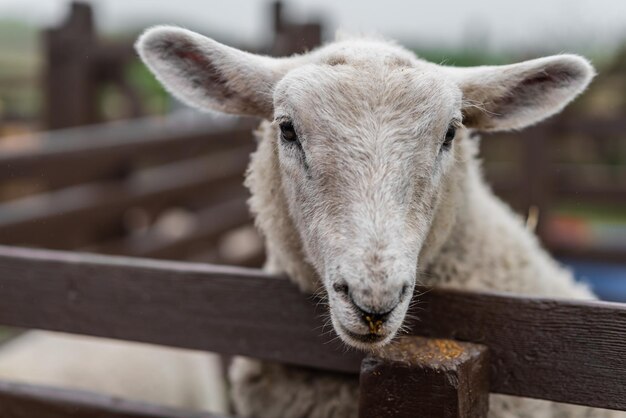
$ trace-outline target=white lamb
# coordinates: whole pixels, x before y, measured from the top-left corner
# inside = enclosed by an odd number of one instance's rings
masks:
[[[507,291],[531,295],[592,298],[591,292],[573,282],[572,275],[553,261],[510,209],[494,196],[482,178],[477,154],[478,142],[469,132],[520,129],[554,114],[585,89],[595,72],[586,59],[571,55],[554,56],[500,67],[452,68],[425,62],[401,47],[383,40],[345,39],[300,56],[277,59],[241,52],[184,29],[160,26],[146,31],[137,44],[142,58],[171,93],[192,106],[238,114],[257,115],[267,120],[260,125],[258,150],[253,156],[246,182],[252,192],[251,207],[268,246],[268,271],[285,273],[305,291],[325,290],[334,329],[346,344],[365,350],[390,342],[402,325],[416,282],[469,289]],[[357,417],[358,379],[238,358],[231,370],[233,401],[240,416],[299,418]],[[610,417],[618,413],[504,396],[492,396],[490,417]]]

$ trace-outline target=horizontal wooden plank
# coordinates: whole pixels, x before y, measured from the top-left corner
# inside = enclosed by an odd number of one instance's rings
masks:
[[[238,122],[225,123],[210,119],[192,119],[172,116],[167,118],[151,118],[45,132],[21,137],[10,138],[6,143],[22,143],[20,147],[0,147],[0,182],[26,177],[42,178],[53,184],[66,184],[72,180],[80,179],[83,175],[88,178],[117,170],[128,169],[134,161],[155,159],[163,161],[170,161],[177,156],[193,155],[199,152],[214,152],[254,142],[252,136],[252,128],[259,122],[249,119],[244,119]]]
[[[167,236],[152,229],[148,232],[96,247],[94,252],[110,254],[116,254],[139,257],[171,259],[183,259],[187,254],[189,248],[193,248],[197,243],[203,243],[208,249],[219,236],[233,229],[252,222],[246,202],[247,196],[242,197],[231,199],[214,205],[194,214],[195,219],[191,230],[179,236]]]
[[[6,247],[0,247],[0,285],[3,295],[0,307],[0,324],[71,332],[233,354],[247,354],[280,361],[285,353],[294,352],[285,358],[306,364],[311,356],[314,365],[357,372],[361,357],[355,356],[347,364],[340,343],[325,345],[330,336],[322,336],[315,304],[305,302],[306,298],[286,280],[272,278],[257,270],[174,262]],[[26,301],[43,299],[34,306]],[[300,360],[293,359],[295,351]]]
[[[242,355],[324,369],[356,373],[363,355],[353,350],[346,351],[323,323],[324,308],[309,297],[305,297],[288,281],[249,269],[5,247],[0,247],[0,286],[2,293],[0,324],[62,331]],[[411,334],[456,339],[483,344],[489,348],[492,361],[491,390],[495,392],[626,410],[626,392],[622,389],[626,378],[626,305],[595,301],[563,301],[437,289],[426,292],[418,289],[418,320],[410,324]]]
[[[421,296],[419,320],[412,325],[412,333],[450,338],[479,343],[489,347],[491,362],[490,386],[493,392],[608,408],[626,410],[626,393],[623,389],[626,381],[626,304],[592,301],[575,301],[529,298],[499,294],[486,294],[436,290]]]
[[[222,183],[237,178],[240,183],[254,145],[250,144],[231,150],[213,154],[209,156],[141,171],[126,180],[84,185],[29,197],[0,205],[0,242],[7,244],[25,244],[64,249],[77,248],[91,243],[88,233],[93,227],[114,229],[113,223],[118,223],[124,211],[133,206],[149,207],[154,206],[164,207],[198,195],[208,194]]]
[[[314,303],[306,303],[306,298],[287,281],[270,277],[258,270],[199,264],[7,247],[0,247],[0,287],[3,293],[0,308],[0,324],[29,328],[39,328],[221,352],[225,354],[247,354],[280,361],[285,353],[297,363],[312,357],[313,365],[322,366],[328,361],[326,368],[353,371],[359,370],[360,357],[356,356],[348,364],[342,354],[344,350],[340,344],[324,345],[329,336],[323,337],[318,320]],[[38,300],[38,304],[30,304],[28,300]],[[297,351],[299,360],[292,358]]]
[[[18,383],[0,381],[0,416],[4,418],[221,418],[216,415],[207,413],[184,411],[82,391],[55,388]]]

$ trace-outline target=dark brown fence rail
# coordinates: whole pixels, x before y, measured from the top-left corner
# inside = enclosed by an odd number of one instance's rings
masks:
[[[27,242],[38,245],[54,247],[62,245],[72,248],[89,243],[75,240],[67,234],[69,225],[79,234],[94,225],[110,225],[112,220],[120,218],[126,208],[138,205],[153,210],[185,197],[207,195],[225,183],[243,180],[243,173],[247,164],[250,145],[235,150],[164,167],[160,167],[125,181],[83,185],[56,192],[41,194],[5,204],[0,207],[0,234],[4,243],[14,243]],[[55,234],[65,232],[65,240],[61,243]]]
[[[354,351],[347,352],[326,332],[315,300],[308,300],[288,281],[269,276],[257,270],[196,264],[0,247],[0,284],[4,300],[0,308],[0,324],[68,332],[249,356],[280,362],[350,373],[358,373],[362,354]],[[626,306],[612,303],[563,301],[437,289],[416,296],[420,301],[419,321],[411,324],[412,334],[456,339],[480,343],[490,348],[491,392],[626,410],[626,392],[622,389],[626,378]]]
[[[531,128],[518,133],[496,134],[486,137],[487,147],[495,141],[510,140],[519,141],[522,155],[518,155],[514,162],[524,165],[515,176],[495,177],[491,179],[496,190],[501,191],[517,206],[527,206],[553,203],[564,198],[574,198],[582,202],[608,202],[626,205],[626,185],[605,184],[601,186],[587,187],[581,184],[585,168],[584,164],[567,165],[557,164],[552,160],[555,148],[567,148],[573,136],[596,142],[614,142],[622,140],[626,134],[626,118],[597,118],[585,117],[576,119],[569,117],[558,117]],[[511,170],[516,163],[509,163],[507,168]]]
[[[621,146],[626,140],[626,120],[623,116],[605,117],[576,116],[566,113],[518,133],[485,135],[481,149],[486,155],[486,174],[495,191],[505,200],[524,215],[528,214],[529,208],[534,207],[539,215],[537,233],[554,255],[573,258],[622,263],[626,260],[626,250],[618,248],[602,248],[591,246],[581,246],[556,237],[549,227],[549,221],[560,204],[569,202],[578,205],[608,205],[626,208],[626,167],[623,163],[626,156]],[[609,159],[621,158],[621,165],[604,161],[592,161],[588,163],[562,161],[558,151],[575,149],[580,144],[592,149],[602,149],[598,153]],[[587,182],[592,170],[605,174],[606,181]],[[507,152],[502,152],[508,161],[499,160],[493,150],[504,147]]]
[[[99,171],[108,175],[113,173],[119,174],[145,162],[161,163],[190,157],[202,153],[221,151],[243,145],[253,147],[251,131],[257,123],[254,119],[228,123],[207,119],[185,117],[181,115],[164,118],[148,118],[131,121],[39,133],[12,139],[16,143],[34,144],[20,149],[0,150],[0,181],[4,181],[28,178],[42,178],[54,185],[60,182],[66,185],[70,181],[81,183],[89,179],[92,173]]]

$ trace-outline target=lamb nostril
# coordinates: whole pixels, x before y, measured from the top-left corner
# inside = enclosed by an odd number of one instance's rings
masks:
[[[338,282],[334,284],[333,283],[333,287],[334,291],[342,295],[346,295],[346,297],[349,293],[349,289],[348,285],[343,282]]]
[[[409,292],[410,288],[409,284],[405,284],[405,286],[404,284],[401,290],[400,296],[400,300],[401,299],[406,296],[407,293]]]

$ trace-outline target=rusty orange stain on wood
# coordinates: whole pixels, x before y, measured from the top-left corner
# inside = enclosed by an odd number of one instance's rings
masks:
[[[409,338],[400,338],[394,343],[383,348],[379,354],[383,357],[393,361],[398,361],[410,364],[428,363],[432,365],[449,363],[458,359],[468,352],[462,344],[452,340],[431,338],[421,338],[411,337]]]

